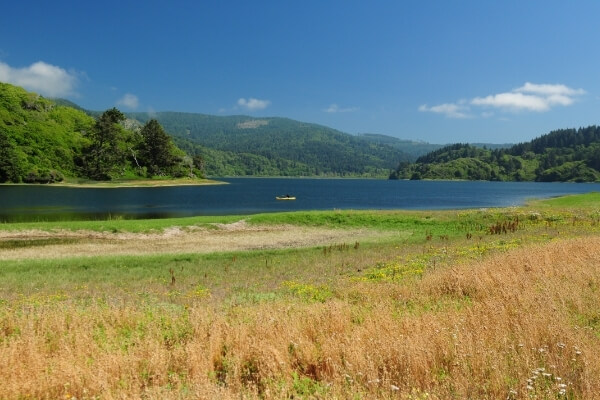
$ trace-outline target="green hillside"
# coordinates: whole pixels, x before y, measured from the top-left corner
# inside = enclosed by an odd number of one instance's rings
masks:
[[[480,148],[466,144],[455,144],[441,148],[419,158],[414,163],[400,162],[396,170],[390,175],[390,179],[455,179],[478,180],[523,181],[544,181],[595,182],[600,181],[600,127],[591,126],[586,128],[557,130],[528,142],[515,145],[508,148],[492,149]]]
[[[280,175],[301,176],[314,175],[337,176],[387,176],[400,160],[411,160],[411,156],[391,146],[341,132],[324,126],[296,121],[284,118],[254,118],[247,116],[215,116],[200,114],[168,112],[161,112],[151,115],[162,124],[169,133],[188,142],[187,147],[180,139],[176,142],[187,149],[196,148],[195,153],[202,156],[205,160],[207,175]],[[143,123],[152,116],[142,113],[133,113],[127,115]]]
[[[94,126],[94,119],[83,112],[70,107],[61,106],[52,101],[13,85],[0,83],[0,181],[27,182],[62,180],[62,176],[78,176],[78,168],[75,162],[76,156],[80,154],[87,141],[83,135]]]
[[[446,146],[441,144],[434,144],[422,141],[408,140],[380,134],[364,133],[358,136],[375,143],[387,145],[397,149],[410,156],[410,161],[414,161],[419,157]],[[513,144],[474,143],[469,143],[473,146],[481,148],[493,149],[510,148]]]
[[[381,134],[364,133],[358,135],[360,138],[365,139],[371,142],[384,145],[390,146],[410,156],[410,161],[415,161],[418,157],[445,146],[440,144],[434,144],[422,141],[407,140]]]
[[[156,176],[168,177],[197,176],[201,172],[194,168],[193,159],[175,146],[170,138],[156,122],[149,121],[145,126],[132,129],[125,128],[125,116],[115,108],[98,114],[98,118],[94,118],[87,113],[73,107],[71,102],[49,100],[11,84],[0,83],[0,182],[50,183],[60,181],[66,178],[101,180],[146,178]]]

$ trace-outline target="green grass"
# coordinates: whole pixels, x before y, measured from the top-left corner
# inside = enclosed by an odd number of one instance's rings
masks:
[[[600,209],[600,192],[592,192],[581,195],[575,195],[563,196],[550,199],[547,200],[535,201],[530,204],[533,206],[539,206],[549,208],[582,208],[587,209],[591,208]]]
[[[266,300],[275,295],[298,294],[283,283],[295,280],[319,287],[356,271],[356,266],[348,261],[360,254],[372,254],[365,245],[363,250],[350,249],[325,255],[320,248],[291,250],[230,253],[161,255],[145,256],[108,256],[104,257],[37,260],[4,260],[0,269],[0,281],[4,282],[0,290],[0,299],[9,300],[48,298],[60,293],[63,300],[76,300],[99,297],[129,302],[146,301],[166,302],[183,304],[199,300],[211,300],[238,303],[242,301],[254,302]],[[324,261],[331,264],[326,270],[322,270]]]

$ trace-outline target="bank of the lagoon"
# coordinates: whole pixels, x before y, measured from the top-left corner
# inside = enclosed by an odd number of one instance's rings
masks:
[[[78,188],[124,188],[147,187],[154,187],[193,186],[214,185],[221,184],[225,184],[225,182],[209,179],[196,179],[183,178],[179,179],[132,179],[105,181],[98,181],[78,179],[67,179],[63,181],[50,184],[52,186]],[[0,183],[0,186],[49,186],[46,184],[9,183]]]
[[[88,187],[75,190],[71,187],[49,186],[0,186],[0,221],[55,220],[59,219],[154,218],[181,217],[204,215],[233,215],[288,211],[348,209],[456,209],[517,206],[533,198],[546,198],[564,195],[600,191],[600,184],[510,182],[456,181],[401,181],[358,179],[227,178],[214,180],[229,183],[225,185],[189,185],[146,187],[129,187],[117,186],[114,191],[99,187]],[[289,194],[296,197],[296,201],[290,202],[277,201],[275,196]]]

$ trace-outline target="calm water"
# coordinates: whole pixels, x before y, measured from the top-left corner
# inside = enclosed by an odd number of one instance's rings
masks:
[[[0,186],[0,221],[19,221],[73,219],[100,219],[110,217],[139,218],[157,218],[206,215],[246,214],[265,212],[299,210],[360,209],[442,209],[496,207],[518,205],[530,198],[544,198],[567,194],[600,191],[600,184],[543,183],[487,182],[453,182],[340,179],[233,178],[220,180],[227,181],[227,185],[143,188],[120,188],[116,189],[55,187],[51,186]],[[274,196],[287,194],[298,196],[296,201],[277,201]]]

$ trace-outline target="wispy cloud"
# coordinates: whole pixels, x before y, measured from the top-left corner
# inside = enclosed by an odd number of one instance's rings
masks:
[[[359,110],[359,108],[357,107],[341,107],[334,103],[322,111],[329,113],[342,113],[355,112]]]
[[[272,103],[268,100],[263,100],[252,98],[247,99],[243,98],[240,98],[237,103],[238,105],[247,110],[252,111],[262,110],[266,108]]]
[[[76,95],[75,88],[78,82],[77,73],[68,71],[60,67],[49,64],[42,61],[39,61],[27,67],[18,68],[12,67],[5,63],[0,62],[0,81],[24,87],[26,89],[51,97],[60,97]]]
[[[432,106],[431,107],[426,104],[420,106],[418,111],[425,112],[430,112],[442,114],[450,118],[468,118],[471,116],[468,114],[469,108],[463,104],[451,103],[445,103],[440,105]]]
[[[126,93],[125,95],[118,100],[117,101],[117,105],[119,105],[132,109],[136,109],[139,105],[139,100],[137,96],[133,94],[129,93]]]
[[[586,93],[584,89],[574,89],[562,84],[536,84],[528,82],[522,86],[507,92],[490,95],[483,97],[476,97],[467,102],[445,103],[440,105],[429,107],[426,105],[421,105],[418,111],[440,113],[445,115],[450,118],[464,118],[468,116],[471,111],[471,107],[480,107],[490,109],[498,109],[502,111],[513,112],[545,112],[557,106],[569,106],[575,102],[580,96]],[[488,112],[484,112],[480,115],[488,118],[491,114]]]

